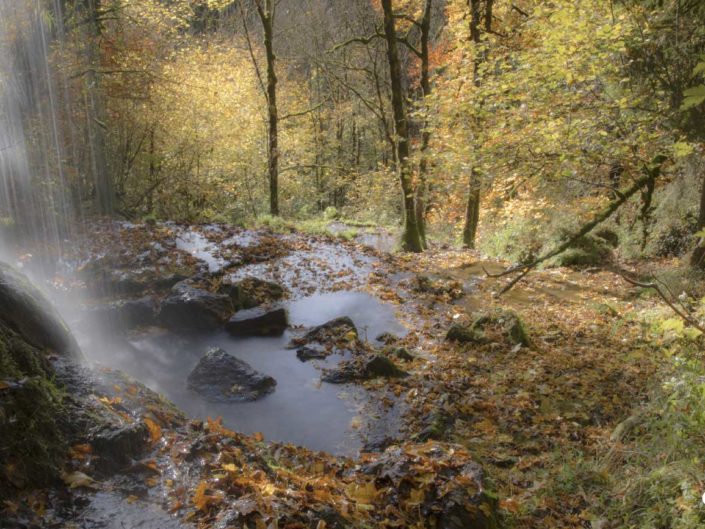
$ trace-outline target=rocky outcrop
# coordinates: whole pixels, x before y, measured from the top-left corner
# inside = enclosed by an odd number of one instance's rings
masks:
[[[203,357],[188,376],[188,387],[202,396],[207,400],[214,402],[240,402],[256,400],[273,391],[277,382],[271,377],[260,373],[251,368],[249,364],[229,354],[222,349],[213,348]]]
[[[260,308],[238,311],[225,325],[226,330],[233,336],[280,336],[288,326],[288,316],[285,308],[279,308],[268,310]]]
[[[78,359],[82,358],[81,353],[76,341],[68,329],[66,324],[47,298],[23,275],[10,266],[4,263],[0,263],[0,320],[16,332],[30,344],[42,350],[50,351]]]
[[[218,329],[228,320],[233,313],[233,307],[229,295],[216,294],[193,285],[188,281],[182,281],[173,287],[169,296],[162,302],[158,316],[159,322],[171,330],[178,332],[200,332]]]

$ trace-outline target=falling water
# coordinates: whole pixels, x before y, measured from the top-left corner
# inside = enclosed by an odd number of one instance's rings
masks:
[[[39,266],[37,272],[50,273],[49,264],[61,260],[63,243],[69,233],[71,220],[74,216],[66,179],[67,160],[61,122],[60,103],[67,95],[57,88],[63,85],[51,63],[52,46],[59,41],[61,15],[57,3],[49,5],[41,0],[1,0],[0,5],[0,257],[11,262],[18,262],[18,255],[27,251],[27,245],[43,248],[42,257],[34,264]]]

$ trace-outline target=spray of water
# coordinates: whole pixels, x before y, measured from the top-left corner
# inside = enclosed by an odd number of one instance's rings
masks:
[[[43,250],[34,272],[48,274],[49,265],[61,261],[63,242],[70,234],[70,221],[74,216],[66,179],[65,140],[61,128],[60,101],[67,96],[58,88],[61,84],[58,74],[51,67],[52,44],[60,41],[59,29],[54,21],[61,19],[54,10],[55,6],[48,5],[39,0],[0,1],[0,250],[4,259],[16,263],[21,255],[31,247],[43,246]]]

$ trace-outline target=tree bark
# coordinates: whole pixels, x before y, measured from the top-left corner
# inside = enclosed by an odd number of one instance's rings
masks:
[[[466,209],[465,223],[463,233],[463,245],[465,248],[474,249],[475,245],[477,230],[479,222],[480,202],[480,182],[475,170],[472,170],[469,182],[468,197]]]
[[[99,43],[101,35],[100,6],[100,0],[85,0],[85,25],[87,33],[86,54],[88,65],[86,76],[87,130],[90,153],[91,170],[95,192],[96,207],[99,213],[105,215],[112,214],[114,206],[114,192],[112,179],[107,165],[107,150],[105,108],[98,69],[100,65],[100,54]]]
[[[279,167],[278,128],[277,85],[277,78],[275,68],[276,59],[273,46],[273,39],[275,8],[275,0],[256,0],[257,11],[262,25],[267,66],[267,84],[266,89],[268,109],[268,170],[270,197],[270,214],[276,216],[280,215],[278,189]]]
[[[700,237],[698,243],[691,256],[690,264],[694,267],[703,268],[705,267],[705,238]],[[705,228],[705,179],[704,177],[701,186],[699,213],[697,225],[697,231],[700,232]]]
[[[381,0],[384,16],[384,32],[387,45],[387,57],[389,64],[392,98],[392,105],[396,134],[396,148],[398,163],[397,170],[398,170],[403,197],[404,215],[404,225],[401,243],[404,251],[419,252],[423,251],[416,215],[415,200],[409,157],[410,149],[408,121],[405,105],[401,65],[398,51],[396,30],[392,0]]]
[[[480,192],[481,188],[479,171],[474,167],[469,174],[468,197],[465,222],[463,233],[463,247],[474,249],[476,244],[476,238],[479,221],[480,203]],[[477,89],[481,85],[480,66],[486,58],[486,51],[480,50],[481,40],[481,34],[480,30],[482,17],[481,0],[469,0],[471,14],[470,29],[470,37],[475,49],[473,80],[474,85]],[[491,32],[493,0],[485,0],[485,30]]]
[[[416,219],[422,245],[427,248],[426,231],[426,222],[427,204],[429,192],[428,171],[428,162],[427,153],[430,143],[431,134],[428,128],[428,120],[426,117],[422,133],[421,156],[419,167],[419,182],[416,194]],[[424,107],[427,113],[427,103],[426,99],[431,93],[432,89],[430,81],[429,66],[430,59],[429,48],[430,31],[433,0],[425,0],[424,10],[420,25],[421,33],[421,77],[420,81]]]

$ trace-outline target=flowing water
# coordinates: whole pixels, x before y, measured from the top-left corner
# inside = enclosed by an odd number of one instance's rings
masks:
[[[357,419],[359,412],[372,406],[366,391],[354,385],[334,385],[320,382],[321,368],[333,366],[343,358],[333,355],[325,361],[300,362],[295,351],[286,347],[296,331],[287,331],[282,337],[232,338],[225,331],[185,337],[162,331],[112,343],[103,336],[79,333],[83,347],[95,361],[123,370],[153,389],[162,393],[193,418],[222,417],[226,426],[245,433],[262,432],[268,440],[287,442],[341,455],[355,455],[365,442],[356,428],[366,430],[364,422],[368,418]],[[208,402],[187,388],[186,380],[190,372],[210,347],[219,347],[249,364],[255,369],[274,378],[278,382],[274,392],[257,401],[244,403],[216,403]],[[305,297],[286,304],[292,325],[306,327],[318,325],[338,316],[350,316],[359,330],[361,338],[377,336],[383,332],[404,333],[391,308],[370,295],[362,292],[334,292]],[[383,415],[375,419],[375,435],[382,437],[396,437],[398,425],[392,420],[385,424],[384,410],[376,410]]]

